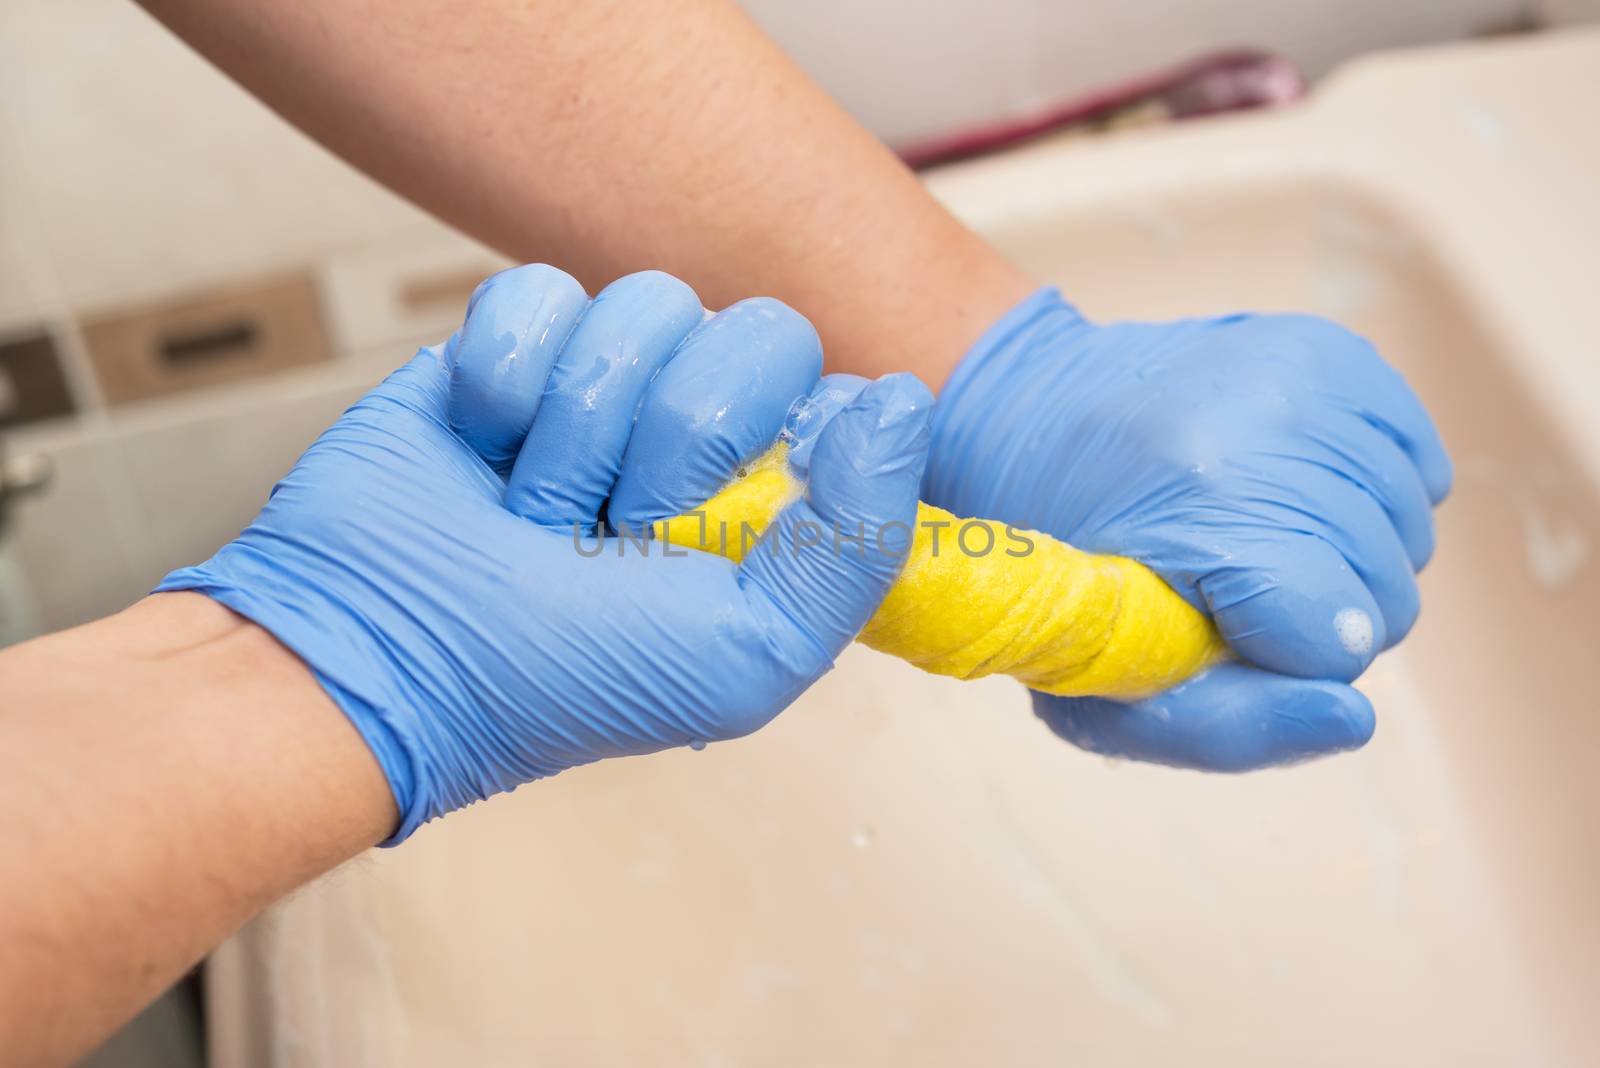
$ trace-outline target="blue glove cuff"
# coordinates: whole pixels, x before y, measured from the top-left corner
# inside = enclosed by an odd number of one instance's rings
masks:
[[[1075,307],[1065,300],[1057,287],[1047,286],[1035,291],[1011,309],[981,335],[948,378],[940,394],[940,400],[955,400],[994,354],[1010,348],[1016,336],[1028,330],[1037,319],[1063,311],[1078,319],[1082,318]]]
[[[1041,331],[1073,328],[1086,322],[1083,317],[1053,286],[1038,289],[997,320],[976,342],[953,371],[939,395],[932,419],[930,454],[923,487],[924,500],[945,508],[958,496],[954,481],[965,467],[959,460],[975,448],[974,435],[981,435],[990,415],[1008,408],[1011,402],[1005,399],[1015,368],[1007,366],[1008,361],[1029,358],[1039,346],[1030,342]]]

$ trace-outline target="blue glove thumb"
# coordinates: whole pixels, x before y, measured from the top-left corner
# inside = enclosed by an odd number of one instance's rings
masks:
[[[1055,733],[1080,748],[1107,756],[1217,772],[1234,772],[1290,764],[1335,752],[1360,748],[1371,738],[1375,727],[1374,708],[1361,692],[1340,683],[1276,675],[1241,663],[1224,663],[1177,687],[1138,702],[1124,703],[1101,698],[1066,698],[1034,694],[1035,711]]]
[[[876,536],[887,523],[912,524],[926,460],[933,400],[927,388],[911,374],[894,374],[870,383],[821,430],[811,455],[806,495],[786,508],[777,521],[772,551],[755,551],[742,563],[741,581],[759,589],[832,658],[850,642],[870,618],[903,564],[909,539]]]

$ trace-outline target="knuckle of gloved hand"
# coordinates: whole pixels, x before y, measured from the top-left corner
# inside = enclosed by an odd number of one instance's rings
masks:
[[[1249,418],[1259,422],[1264,415],[1280,423],[1302,419],[1309,403],[1314,403],[1325,385],[1323,363],[1308,344],[1296,338],[1283,338],[1260,350],[1246,372],[1240,374],[1235,385],[1235,396],[1247,399],[1252,407],[1249,412],[1237,411],[1230,414],[1235,418]]]
[[[1255,355],[1258,367],[1274,368],[1298,381],[1344,372],[1352,359],[1363,359],[1374,352],[1369,342],[1331,320],[1309,314],[1284,314],[1258,317],[1238,327],[1241,336],[1235,340],[1244,342]]]
[[[1175,762],[1195,770],[1219,774],[1238,774],[1260,768],[1264,762],[1254,745],[1247,744],[1237,737],[1215,737],[1195,740],[1191,747]]]
[[[569,274],[555,267],[541,263],[528,263],[507,268],[492,274],[479,283],[469,300],[466,317],[471,318],[481,299],[498,290],[512,290],[515,286],[514,296],[520,300],[543,297],[569,286],[577,286],[576,280]]]
[[[747,736],[762,728],[798,696],[817,676],[783,661],[788,650],[780,651],[770,647],[764,652],[747,654],[742,664],[725,665],[716,680],[708,682],[707,699],[699,720],[712,725],[712,740],[723,741]]]
[[[820,348],[820,340],[813,326],[806,317],[778,298],[766,296],[758,296],[744,299],[729,307],[724,314],[732,314],[740,318],[751,319],[767,324],[769,329],[775,332],[790,331]]]
[[[712,741],[729,741],[753,734],[771,721],[781,709],[772,707],[771,703],[745,692],[737,695],[730,695],[726,703],[712,711],[707,721],[714,725]]]
[[[1299,313],[1274,317],[1287,335],[1300,339],[1311,352],[1314,358],[1343,357],[1356,350],[1371,350],[1371,345],[1364,338],[1333,320],[1318,315]]]
[[[1390,603],[1383,606],[1383,612],[1386,635],[1386,646],[1393,646],[1405,638],[1414,627],[1421,614],[1421,603],[1420,592],[1414,580],[1408,577],[1400,581],[1398,590],[1393,596]]]
[[[779,598],[762,588],[760,595],[750,598],[744,610],[733,609],[720,617],[719,630],[729,650],[738,658],[730,677],[742,680],[734,693],[740,699],[751,691],[747,681],[756,680],[769,691],[797,692],[816,680],[832,666],[833,658],[821,639],[803,622],[792,617],[780,604]]]
[[[1034,715],[1059,738],[1084,751],[1110,757],[1119,757],[1125,755],[1120,747],[1110,743],[1103,735],[1097,724],[1097,713],[1104,710],[1096,707],[1105,704],[1081,699],[1066,699],[1036,692],[1032,694]]]
[[[1237,434],[1238,418],[1213,418],[1208,415],[1174,426],[1169,425],[1161,436],[1148,443],[1148,466],[1146,477],[1152,487],[1161,486],[1182,487],[1187,492],[1209,498],[1225,498],[1231,490],[1233,463],[1228,459],[1238,453],[1232,439]]]

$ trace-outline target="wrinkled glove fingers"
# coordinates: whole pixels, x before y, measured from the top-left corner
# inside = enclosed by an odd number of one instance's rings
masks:
[[[1278,529],[1266,526],[1237,534],[1228,554],[1240,562],[1214,568],[1196,584],[1226,643],[1242,657],[1263,668],[1295,677],[1349,681],[1359,676],[1387,642],[1384,616],[1368,587],[1336,546],[1317,534],[1303,529]]]
[[[1388,648],[1408,633],[1420,613],[1420,597],[1410,556],[1387,513],[1373,496],[1348,479],[1326,469],[1310,466],[1294,488],[1262,507],[1263,517],[1274,520],[1285,530],[1296,530],[1313,535],[1335,547],[1370,593],[1381,614],[1383,623],[1383,639],[1377,647]]]
[[[1385,362],[1369,345],[1370,358],[1377,364],[1375,376],[1379,386],[1362,390],[1356,395],[1362,398],[1360,411],[1363,418],[1397,444],[1413,463],[1432,503],[1437,505],[1449,494],[1453,481],[1453,466],[1437,428],[1417,395],[1399,372]]]
[[[515,514],[550,528],[594,529],[617,478],[638,408],[651,381],[704,315],[698,298],[688,285],[661,272],[642,272],[612,282],[589,306],[556,359],[531,426],[517,456],[507,486],[506,507]]]
[[[532,264],[499,272],[478,285],[470,301],[463,326],[446,344],[444,353],[450,375],[449,426],[501,476],[507,475],[534,420],[550,374],[560,352],[588,304],[588,296],[576,279],[548,265]]]
[[[1342,424],[1308,431],[1322,453],[1317,459],[1335,476],[1350,480],[1377,501],[1387,515],[1402,543],[1414,570],[1419,572],[1432,557],[1436,539],[1432,500],[1417,468],[1394,440],[1357,417],[1352,417]]]
[[[607,510],[609,524],[619,530],[644,531],[655,521],[680,515],[703,504],[736,474],[739,466],[762,455],[778,437],[792,404],[815,386],[823,362],[820,341],[809,321],[777,300],[757,298],[731,305],[696,328],[655,378],[644,395]]]

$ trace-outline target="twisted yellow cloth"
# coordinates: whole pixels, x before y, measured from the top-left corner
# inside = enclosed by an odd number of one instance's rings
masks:
[[[858,637],[867,646],[898,656],[927,671],[967,679],[998,673],[1013,676],[1033,689],[1064,696],[1101,696],[1131,700],[1169,688],[1218,661],[1227,651],[1213,624],[1144,566],[1127,558],[1086,553],[1045,534],[1017,531],[995,521],[963,518],[921,502],[906,564],[878,610]],[[699,509],[655,525],[655,536],[673,545],[713,552],[737,561],[754,548],[757,537],[804,488],[789,470],[786,446],[780,443]],[[884,542],[896,548],[904,544],[905,531],[888,531]],[[825,532],[817,550],[833,549],[832,532]],[[857,551],[848,542],[839,551]]]

